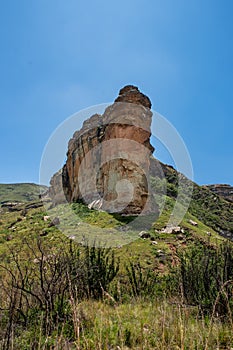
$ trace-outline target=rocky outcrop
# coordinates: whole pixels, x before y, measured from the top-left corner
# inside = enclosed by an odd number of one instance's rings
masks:
[[[47,191],[42,198],[44,202],[48,195],[52,200],[53,204],[54,205],[61,204],[66,202],[66,198],[64,192],[63,185],[62,174],[63,170],[61,168],[58,172],[53,175],[50,181],[50,186],[48,192]]]
[[[231,185],[225,184],[216,184],[212,185],[207,185],[206,187],[210,189],[213,192],[219,195],[225,199],[231,202],[233,202],[233,187]]]
[[[158,210],[150,195],[149,180],[150,157],[154,150],[150,143],[152,114],[150,110],[151,104],[149,98],[140,92],[137,87],[130,85],[120,90],[119,95],[113,104],[106,109],[103,115],[96,114],[85,121],[81,130],[75,132],[68,145],[67,160],[62,170],[51,179],[51,188],[50,193],[55,200],[59,202],[64,196],[68,202],[72,202],[81,200],[93,207],[96,202],[102,210],[132,215]],[[57,190],[63,186],[63,195]]]
[[[126,86],[119,91],[119,95],[116,99],[115,102],[124,102],[138,104],[150,109],[151,107],[151,102],[149,98],[145,95],[140,92],[138,88],[132,85],[127,85],[129,86]]]

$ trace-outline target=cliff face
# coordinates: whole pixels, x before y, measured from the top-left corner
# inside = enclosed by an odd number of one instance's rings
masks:
[[[45,193],[44,195],[46,199],[47,194],[52,200],[54,205],[60,204],[66,202],[66,200],[63,189],[62,173],[62,169],[61,168],[58,172],[53,175],[50,181],[50,185],[48,193]]]
[[[225,199],[231,202],[233,202],[233,187],[227,184],[215,184],[213,185],[208,185],[207,187],[212,191],[217,194],[221,196]]]
[[[51,191],[52,197],[60,199],[62,196],[57,194],[56,184],[62,183],[64,194],[67,201],[71,202],[82,200],[87,204],[96,205],[100,208],[107,211],[134,215],[142,213],[147,213],[155,210],[155,205],[153,205],[149,193],[149,186],[148,182],[150,161],[150,157],[154,149],[150,143],[150,139],[151,133],[150,129],[152,114],[150,110],[151,104],[149,98],[140,92],[138,88],[130,85],[120,90],[119,95],[113,104],[106,109],[103,115],[94,115],[85,121],[81,130],[75,132],[68,145],[67,160],[62,170],[62,174],[55,175],[51,181],[52,190]]]

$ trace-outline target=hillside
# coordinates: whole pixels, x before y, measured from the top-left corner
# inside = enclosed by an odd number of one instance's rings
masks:
[[[15,184],[0,184],[0,203],[13,201],[16,202],[22,202],[22,203],[31,201],[36,200],[38,200],[39,195],[41,191],[46,190],[46,188],[48,187],[39,185],[32,183],[17,183]]]
[[[224,237],[232,240],[233,216],[233,205],[207,189],[194,184],[193,196],[188,210],[179,226],[178,232],[163,231],[173,210],[177,189],[177,181],[178,174],[174,168],[161,164],[165,174],[167,185],[167,193],[165,197],[165,205],[157,220],[151,219],[150,215],[141,220],[139,224],[134,225],[134,217],[117,215],[92,209],[81,203],[61,204],[47,212],[41,201],[37,200],[16,204],[13,210],[5,206],[1,213],[0,230],[0,254],[6,251],[8,246],[18,246],[24,239],[40,239],[58,242],[62,236],[68,242],[67,237],[82,245],[83,238],[89,242],[96,241],[104,242],[105,246],[118,246],[117,252],[123,259],[126,251],[130,250],[132,259],[139,259],[144,267],[164,271],[168,269],[171,262],[177,259],[177,252],[182,246],[186,247],[198,242],[208,244],[218,245],[225,241]],[[167,258],[161,262],[160,255],[154,260],[154,254],[161,249],[162,255]],[[9,197],[15,201],[18,196],[17,190],[12,190]],[[14,184],[10,188],[23,189],[26,184]],[[138,238],[140,232],[147,233],[147,239]],[[54,217],[60,219],[58,224],[52,224]],[[76,223],[73,223],[71,212],[76,216]],[[159,181],[158,177],[152,177],[152,183]],[[48,213],[50,217],[47,222],[43,219]],[[126,234],[128,238],[126,246],[123,238]],[[39,185],[33,188],[39,189]],[[12,194],[16,192],[16,198]]]
[[[221,196],[225,199],[229,201],[233,202],[233,187],[231,185],[227,184],[215,184],[213,185],[209,185],[205,186],[215,193]]]
[[[190,182],[193,187],[192,198],[188,211],[189,213],[193,215],[201,221],[208,226],[212,228],[219,234],[229,239],[233,240],[233,203],[217,193],[215,190],[214,192],[207,186],[200,186],[197,184],[191,182],[187,178],[187,188]],[[177,196],[178,184],[179,173],[175,169],[170,166],[160,163],[166,178],[167,184],[167,195],[174,200]],[[158,178],[158,174],[155,172],[156,166],[153,165],[158,161],[152,157],[151,162],[151,175]]]
[[[13,336],[15,350],[36,348],[41,349],[77,349],[77,341],[80,349],[117,349],[156,349],[160,350],[180,348],[181,341],[186,349],[215,349],[221,344],[220,349],[229,349],[233,341],[231,326],[223,320],[229,317],[229,307],[222,298],[214,305],[222,284],[233,278],[233,246],[228,244],[226,239],[219,235],[219,230],[232,230],[232,206],[217,195],[195,184],[191,206],[180,224],[180,232],[162,232],[174,205],[177,188],[176,178],[179,174],[172,168],[163,164],[168,188],[166,202],[161,216],[149,226],[145,220],[144,236],[139,237],[139,231],[134,231],[133,226],[128,233],[134,237],[131,243],[108,250],[101,248],[90,247],[74,242],[78,227],[88,240],[89,224],[99,240],[98,232],[107,228],[113,232],[124,232],[124,225],[131,223],[127,218],[91,209],[80,203],[68,204],[79,220],[79,226],[72,228],[72,220],[67,213],[67,205],[61,204],[53,209],[61,224],[54,225],[51,218],[45,220],[46,210],[38,200],[16,205],[15,210],[10,212],[6,207],[0,214],[0,339],[0,349],[9,349]],[[63,218],[70,229],[69,238],[60,232]],[[222,318],[210,318],[215,306]],[[225,291],[228,303],[232,290],[229,285]],[[139,333],[135,330],[143,328]]]

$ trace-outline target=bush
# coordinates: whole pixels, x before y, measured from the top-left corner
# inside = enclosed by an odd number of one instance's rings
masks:
[[[126,265],[126,269],[127,275],[129,282],[131,293],[134,297],[145,296],[149,296],[149,297],[153,296],[155,292],[155,288],[157,280],[157,274],[154,273],[150,270],[144,271],[139,261],[136,263],[130,262],[129,265]]]
[[[82,249],[71,241],[69,246],[63,241],[58,248],[51,247],[48,243],[38,238],[37,242],[31,241],[25,241],[17,251],[11,251],[10,257],[10,261],[0,265],[0,283],[1,289],[0,312],[0,320],[4,320],[0,336],[4,339],[3,349],[8,349],[12,335],[16,335],[20,333],[20,329],[35,328],[41,327],[41,334],[45,336],[51,335],[55,330],[59,330],[60,325],[66,325],[67,330],[73,327],[71,306],[74,308],[79,301],[85,298],[89,298],[100,299],[109,286],[111,282],[117,274],[119,269],[119,262],[115,262],[114,252],[109,249],[100,248],[95,246],[91,247],[87,246]],[[69,332],[72,334],[72,328]]]
[[[181,289],[181,293],[187,303],[193,305],[200,306],[201,310],[208,313],[213,311],[213,308],[219,315],[226,316],[233,305],[232,301],[233,283],[233,246],[229,243],[223,243],[220,247],[216,248],[196,243],[191,247],[179,253],[180,263],[178,270],[177,281],[180,285]]]

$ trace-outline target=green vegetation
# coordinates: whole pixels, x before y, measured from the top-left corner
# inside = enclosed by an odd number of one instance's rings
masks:
[[[174,207],[178,182],[177,173],[170,167],[165,179],[161,181],[157,178],[151,179],[155,197],[162,211],[160,217],[152,222],[152,217],[145,216],[138,227],[134,227],[134,218],[90,210],[82,203],[75,203],[70,206],[60,205],[50,210],[51,217],[45,222],[46,211],[39,201],[35,201],[17,205],[14,211],[2,210],[0,221],[0,350],[37,349],[82,349],[86,350],[133,349],[184,350],[231,349],[233,345],[233,243],[220,236],[221,230],[227,233],[232,233],[232,205],[208,190],[195,185],[190,208],[180,224],[182,231],[176,234],[161,231],[166,225]],[[98,240],[88,236],[90,225],[98,238],[100,233],[107,246],[100,245]],[[146,240],[138,237],[139,229],[151,235]],[[107,247],[108,234],[104,231],[112,233],[111,240],[115,247]],[[60,219],[59,229],[51,223],[55,215]],[[80,233],[84,240],[80,242],[74,241],[75,233]],[[128,244],[118,244],[123,236],[128,236],[129,240]],[[68,228],[67,236],[60,232],[63,228]]]
[[[233,247],[229,242],[215,247],[211,245],[191,244],[183,251],[178,251],[179,264],[162,273],[129,258],[122,265],[121,258],[116,250],[88,246],[82,247],[63,237],[57,238],[57,245],[48,237],[38,238],[26,238],[14,246],[8,244],[8,252],[1,255],[0,276],[0,336],[2,349],[51,349],[55,346],[59,349],[107,349],[111,347],[126,349],[186,349],[215,349],[220,346],[227,349],[233,344],[232,328],[233,322],[232,316],[233,308],[232,298],[233,286],[232,276],[233,266]],[[151,251],[151,259],[156,259],[156,252]]]
[[[233,214],[232,216],[233,208],[233,203],[228,202],[219,196],[215,195],[213,192],[206,188],[202,188],[196,185],[195,184],[192,199],[190,206],[189,211],[207,225],[211,227],[221,234],[228,233],[233,235]]]
[[[227,237],[231,237],[233,234],[233,203],[227,201],[222,197],[217,195],[207,188],[199,186],[187,179],[184,179],[183,175],[179,174],[176,170],[168,166],[162,165],[167,183],[167,195],[171,198],[176,198],[178,191],[179,177],[182,176],[184,183],[183,191],[185,192],[185,187],[189,187],[192,183],[193,187],[192,198],[189,208],[189,212],[203,223],[212,228],[218,233]]]
[[[36,184],[30,183],[21,183],[17,184],[0,184],[0,203],[7,201],[12,202],[10,201],[23,202],[27,202],[35,200],[38,200],[38,197],[41,191],[45,190],[48,188],[45,186],[41,186]]]

